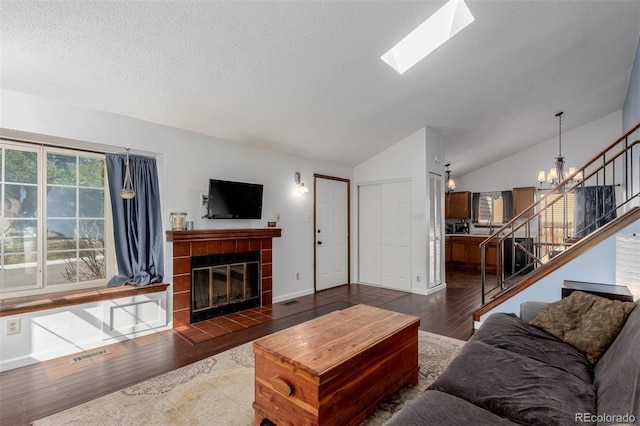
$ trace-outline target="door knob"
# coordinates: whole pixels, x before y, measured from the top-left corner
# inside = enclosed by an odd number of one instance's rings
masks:
[[[317,244],[320,245],[323,243],[320,241],[318,241]]]

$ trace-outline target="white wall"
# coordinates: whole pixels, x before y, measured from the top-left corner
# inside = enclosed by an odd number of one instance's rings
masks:
[[[427,294],[427,232],[426,228],[427,210],[426,206],[427,184],[427,169],[443,175],[444,138],[431,129],[423,128],[355,167],[353,172],[354,196],[353,204],[355,212],[354,217],[358,218],[357,205],[357,186],[359,185],[400,180],[411,180],[411,210],[412,214],[411,227],[411,274],[412,280],[411,289],[412,293]],[[358,282],[358,266],[357,227],[355,229],[353,240],[353,281]],[[434,160],[435,156],[439,157],[439,163]],[[421,277],[419,282],[416,278],[417,274]]]
[[[558,140],[557,136],[530,148],[507,157],[471,173],[456,178],[456,190],[476,192],[508,190],[515,187],[538,186],[537,177],[540,170],[549,171],[555,164],[555,158],[558,154]],[[566,162],[566,167],[580,167],[623,134],[622,127],[622,113],[620,110],[575,129],[562,134],[562,152]]]
[[[1,127],[97,143],[115,147],[120,151],[125,147],[157,154],[160,170],[162,206],[165,227],[169,228],[169,213],[173,211],[187,211],[187,219],[195,221],[195,229],[238,228],[255,228],[266,227],[266,221],[274,220],[277,213],[281,215],[282,238],[274,240],[274,299],[283,300],[302,291],[310,293],[313,289],[313,224],[307,221],[307,215],[313,214],[313,174],[318,173],[351,179],[351,167],[251,147],[244,144],[219,139],[114,114],[66,105],[54,100],[40,98],[3,90],[0,123]],[[206,212],[199,207],[199,194],[208,192],[208,178],[218,178],[260,183],[264,184],[263,220],[211,220],[200,218]],[[295,194],[294,174],[297,170],[301,173],[302,180],[311,189],[307,195]],[[166,252],[165,275],[169,282],[172,274],[170,258]],[[296,272],[300,272],[300,281],[294,281]]]
[[[518,294],[481,316],[480,321],[484,321],[491,313],[502,312],[519,314],[520,304],[526,301],[534,301],[553,302],[561,299],[561,289],[564,280],[592,282],[593,283],[616,284],[616,235],[613,235],[598,245],[592,248],[582,255],[559,268]],[[627,234],[640,233],[640,221],[625,228],[620,234]]]
[[[110,113],[72,106],[55,100],[32,96],[3,89],[0,93],[0,127],[10,129],[84,141],[92,149],[100,148],[109,151],[124,152],[124,147],[130,147],[133,153],[140,152],[155,155],[158,161],[163,221],[165,229],[170,228],[169,213],[173,211],[187,211],[187,219],[195,222],[195,229],[238,228],[262,228],[279,213],[281,217],[278,227],[282,228],[282,237],[273,240],[273,301],[278,302],[313,292],[313,223],[306,218],[313,213],[313,173],[352,179],[352,168],[344,166],[258,148]],[[199,194],[208,192],[208,178],[217,178],[253,182],[264,184],[263,220],[210,220],[201,218],[205,211],[199,207]],[[73,313],[69,316],[68,323],[83,322],[84,312],[93,306],[80,305],[66,310]],[[172,282],[172,267],[170,245],[165,244],[165,282]],[[311,190],[303,196],[295,192],[294,175],[295,171],[301,172],[302,181]],[[73,339],[64,346],[76,352],[97,343],[75,345]],[[300,281],[295,279],[296,272],[300,272]]]
[[[630,77],[630,80],[622,112],[622,119],[623,129],[625,133],[635,126],[640,122],[640,40],[636,50],[635,58]],[[640,155],[637,155],[633,158],[632,173],[633,182],[640,182]],[[633,133],[629,140],[634,141],[640,139],[640,129]],[[640,149],[636,146],[634,153],[638,153]],[[635,204],[640,206],[640,200]]]
[[[72,354],[167,329],[170,311],[167,310],[167,292],[161,292],[66,307],[15,315],[0,317],[0,329],[2,333],[0,341],[0,372],[42,361]],[[6,335],[7,321],[20,320],[20,334]]]
[[[635,54],[635,58],[630,77],[630,79],[625,100],[623,107],[622,119],[624,133],[640,122],[640,39]]]

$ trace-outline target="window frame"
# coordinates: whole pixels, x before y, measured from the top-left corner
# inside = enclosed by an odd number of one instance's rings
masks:
[[[491,208],[492,212],[493,220],[486,219],[484,218],[480,218],[480,213],[481,207],[478,212],[477,218],[473,223],[475,227],[498,227],[504,225],[503,218],[504,204],[504,200],[502,200],[502,192],[498,191],[487,191],[485,192],[479,192],[481,199],[484,195],[484,197],[491,197]],[[501,207],[499,212],[495,211],[495,202],[497,199],[501,199]],[[495,220],[497,212],[500,219],[499,220]],[[480,204],[482,204],[482,200],[480,200]]]
[[[28,296],[74,290],[83,290],[104,287],[110,278],[115,275],[116,268],[115,247],[113,233],[113,221],[110,194],[106,170],[106,154],[102,152],[84,150],[80,148],[57,146],[17,141],[0,137],[0,148],[13,149],[37,153],[37,195],[38,205],[36,218],[37,222],[37,229],[36,242],[37,246],[36,265],[36,284],[17,288],[0,288],[0,300],[17,297]],[[102,159],[105,163],[104,188],[104,239],[105,277],[100,279],[56,284],[47,284],[47,276],[46,259],[48,251],[47,240],[45,233],[47,228],[47,162],[49,153],[87,158]],[[4,199],[4,191],[0,196]],[[76,183],[76,188],[80,188]]]

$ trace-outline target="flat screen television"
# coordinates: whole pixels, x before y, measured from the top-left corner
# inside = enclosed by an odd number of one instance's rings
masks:
[[[209,184],[207,213],[206,217],[210,219],[261,219],[262,202],[263,194],[263,185],[259,184],[210,179]]]

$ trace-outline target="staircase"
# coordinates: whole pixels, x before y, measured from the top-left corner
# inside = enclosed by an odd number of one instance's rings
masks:
[[[492,234],[480,244],[481,252],[482,306],[475,314],[476,318],[532,284],[561,265],[583,252],[600,238],[605,239],[628,222],[640,219],[640,122],[629,131],[553,188],[541,194],[536,202]],[[485,263],[488,245],[497,245],[497,271],[495,281],[487,279]],[[505,257],[505,246],[511,251]],[[510,264],[505,264],[505,258],[510,259]]]

